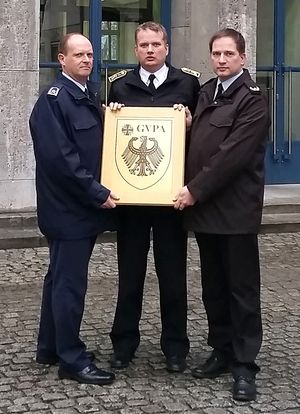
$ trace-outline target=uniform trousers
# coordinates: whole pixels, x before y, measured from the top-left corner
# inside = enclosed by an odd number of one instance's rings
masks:
[[[140,340],[139,324],[142,312],[143,291],[147,265],[147,257],[150,246],[151,228],[153,233],[153,249],[155,265],[159,285],[161,318],[162,328],[160,344],[163,352],[167,357],[176,356],[185,357],[189,350],[189,341],[187,335],[187,298],[186,275],[187,235],[182,226],[182,214],[170,207],[125,206],[119,208],[119,222],[117,239],[119,275],[119,287],[116,311],[112,329],[110,335],[115,352],[128,357],[133,355],[139,344]]]
[[[209,331],[208,336],[208,344],[215,349],[226,355],[232,364],[233,370],[237,372],[245,368],[251,372],[257,372],[258,368],[254,361],[260,349],[262,341],[262,329],[260,299],[260,272],[257,234],[233,235],[224,235],[196,233],[196,239],[199,247],[201,263],[202,296],[207,315]]]
[[[60,361],[60,365],[64,366],[69,369],[81,370],[90,364],[90,360],[86,355],[86,347],[79,337],[80,329],[84,308],[84,303],[87,286],[88,266],[91,254],[97,237],[93,237],[76,240],[48,240],[50,256],[50,261],[49,268],[44,280],[42,299],[40,325],[38,337],[37,355],[49,358],[57,356]]]

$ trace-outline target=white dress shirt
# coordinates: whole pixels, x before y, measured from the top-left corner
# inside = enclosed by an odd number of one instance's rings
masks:
[[[214,96],[215,97],[217,93],[219,84],[222,83],[223,90],[223,94],[235,80],[243,74],[243,70],[241,70],[238,74],[228,79],[221,82],[219,78],[218,79],[215,91]]]
[[[153,83],[156,89],[166,80],[168,73],[169,69],[167,65],[165,63],[160,69],[153,73],[155,75],[155,79],[154,79]],[[150,81],[149,82],[149,77],[152,73],[147,71],[141,65],[139,72],[142,81],[148,86]]]
[[[87,86],[85,85],[83,85],[79,82],[74,79],[64,72],[62,72],[63,75],[74,83],[75,83],[84,93],[87,88]]]

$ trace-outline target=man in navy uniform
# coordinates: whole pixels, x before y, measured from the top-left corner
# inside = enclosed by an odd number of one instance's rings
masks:
[[[233,388],[233,399],[246,401],[256,399],[255,375],[259,369],[255,361],[262,342],[262,330],[260,300],[260,272],[257,234],[261,223],[264,187],[264,156],[269,123],[268,107],[259,87],[253,81],[245,67],[245,41],[242,35],[233,29],[225,29],[213,34],[209,44],[212,67],[217,76],[202,86],[197,107],[193,119],[186,169],[186,185],[179,193],[174,207],[182,211],[186,206],[185,223],[187,229],[195,232],[196,238],[200,251],[203,300],[207,315],[209,328],[208,343],[214,350],[206,362],[193,370],[193,375],[197,378],[214,378],[225,372],[231,371],[234,379]]]
[[[110,366],[117,368],[124,368],[128,366],[140,342],[139,322],[141,317],[143,296],[143,289],[146,271],[151,229],[153,233],[153,245],[155,265],[159,283],[162,330],[160,344],[166,359],[167,370],[171,372],[182,372],[186,365],[185,360],[189,350],[189,342],[187,334],[187,302],[186,277],[187,235],[182,226],[182,214],[171,207],[147,206],[121,206],[117,208],[119,219],[117,242],[118,246],[119,288],[117,306],[113,326],[110,334],[114,351]],[[140,64],[131,72],[122,71],[110,77],[111,87],[109,96],[110,110],[116,110],[121,106],[178,107],[188,107],[193,114],[195,108],[200,85],[198,79],[199,73],[187,68],[178,69],[165,63],[168,52],[168,40],[165,28],[160,24],[153,22],[146,22],[137,27],[135,34],[135,54]]]
[[[93,50],[90,41],[83,35],[75,33],[65,35],[60,44],[58,58],[62,68],[62,72],[52,86],[40,96],[32,112],[30,119],[30,126],[36,161],[37,210],[39,227],[48,240],[50,257],[49,269],[44,282],[36,360],[42,364],[54,364],[59,362],[58,378],[72,379],[79,382],[103,385],[113,382],[114,374],[98,369],[93,363],[94,355],[86,350],[86,346],[79,336],[87,284],[88,265],[98,232],[112,229],[113,222],[111,209],[115,207],[115,196],[106,188],[99,183],[100,162],[102,131],[102,120],[97,97],[98,92],[94,85],[88,81],[93,65]]]

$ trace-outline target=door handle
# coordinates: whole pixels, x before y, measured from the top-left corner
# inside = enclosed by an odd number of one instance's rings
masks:
[[[272,111],[272,119],[271,128],[272,132],[271,133],[273,145],[273,156],[274,160],[278,161],[279,159],[277,151],[277,133],[276,129],[277,119],[277,72],[275,69],[273,72],[273,90]]]
[[[288,74],[288,97],[287,101],[288,120],[287,118],[288,126],[287,130],[288,138],[288,157],[285,154],[285,158],[288,158],[291,156],[292,152],[292,73],[291,69],[289,69]]]
[[[105,106],[107,106],[108,102],[107,103],[108,99],[108,69],[109,68],[105,67]]]

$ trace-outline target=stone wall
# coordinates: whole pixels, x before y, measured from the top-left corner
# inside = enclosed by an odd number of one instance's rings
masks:
[[[256,53],[256,6],[257,0],[172,0],[172,46],[171,50],[172,58],[172,62],[176,67],[187,66],[201,72],[201,83],[213,76],[210,65],[208,46],[209,39],[216,30],[226,27],[231,27],[241,31],[246,40],[247,50],[247,66],[251,73],[255,75]]]
[[[39,0],[0,0],[0,47],[1,51],[0,72],[0,160],[0,211],[7,211],[32,209],[35,205],[34,174],[34,161],[31,140],[28,125],[28,118],[38,93],[38,48]]]
[[[28,125],[28,120],[31,110],[38,95],[39,72],[38,67],[39,33],[39,0],[0,0],[0,44],[1,50],[0,73],[0,189],[0,211],[30,210],[35,207],[34,168],[34,159]],[[251,73],[255,74],[256,30],[256,0],[172,0],[172,37],[171,46],[172,62],[176,67],[187,66],[202,72],[201,83],[213,75],[211,71],[208,50],[208,41],[213,32],[222,27],[229,26],[236,28],[245,35],[247,44],[248,66]]]

